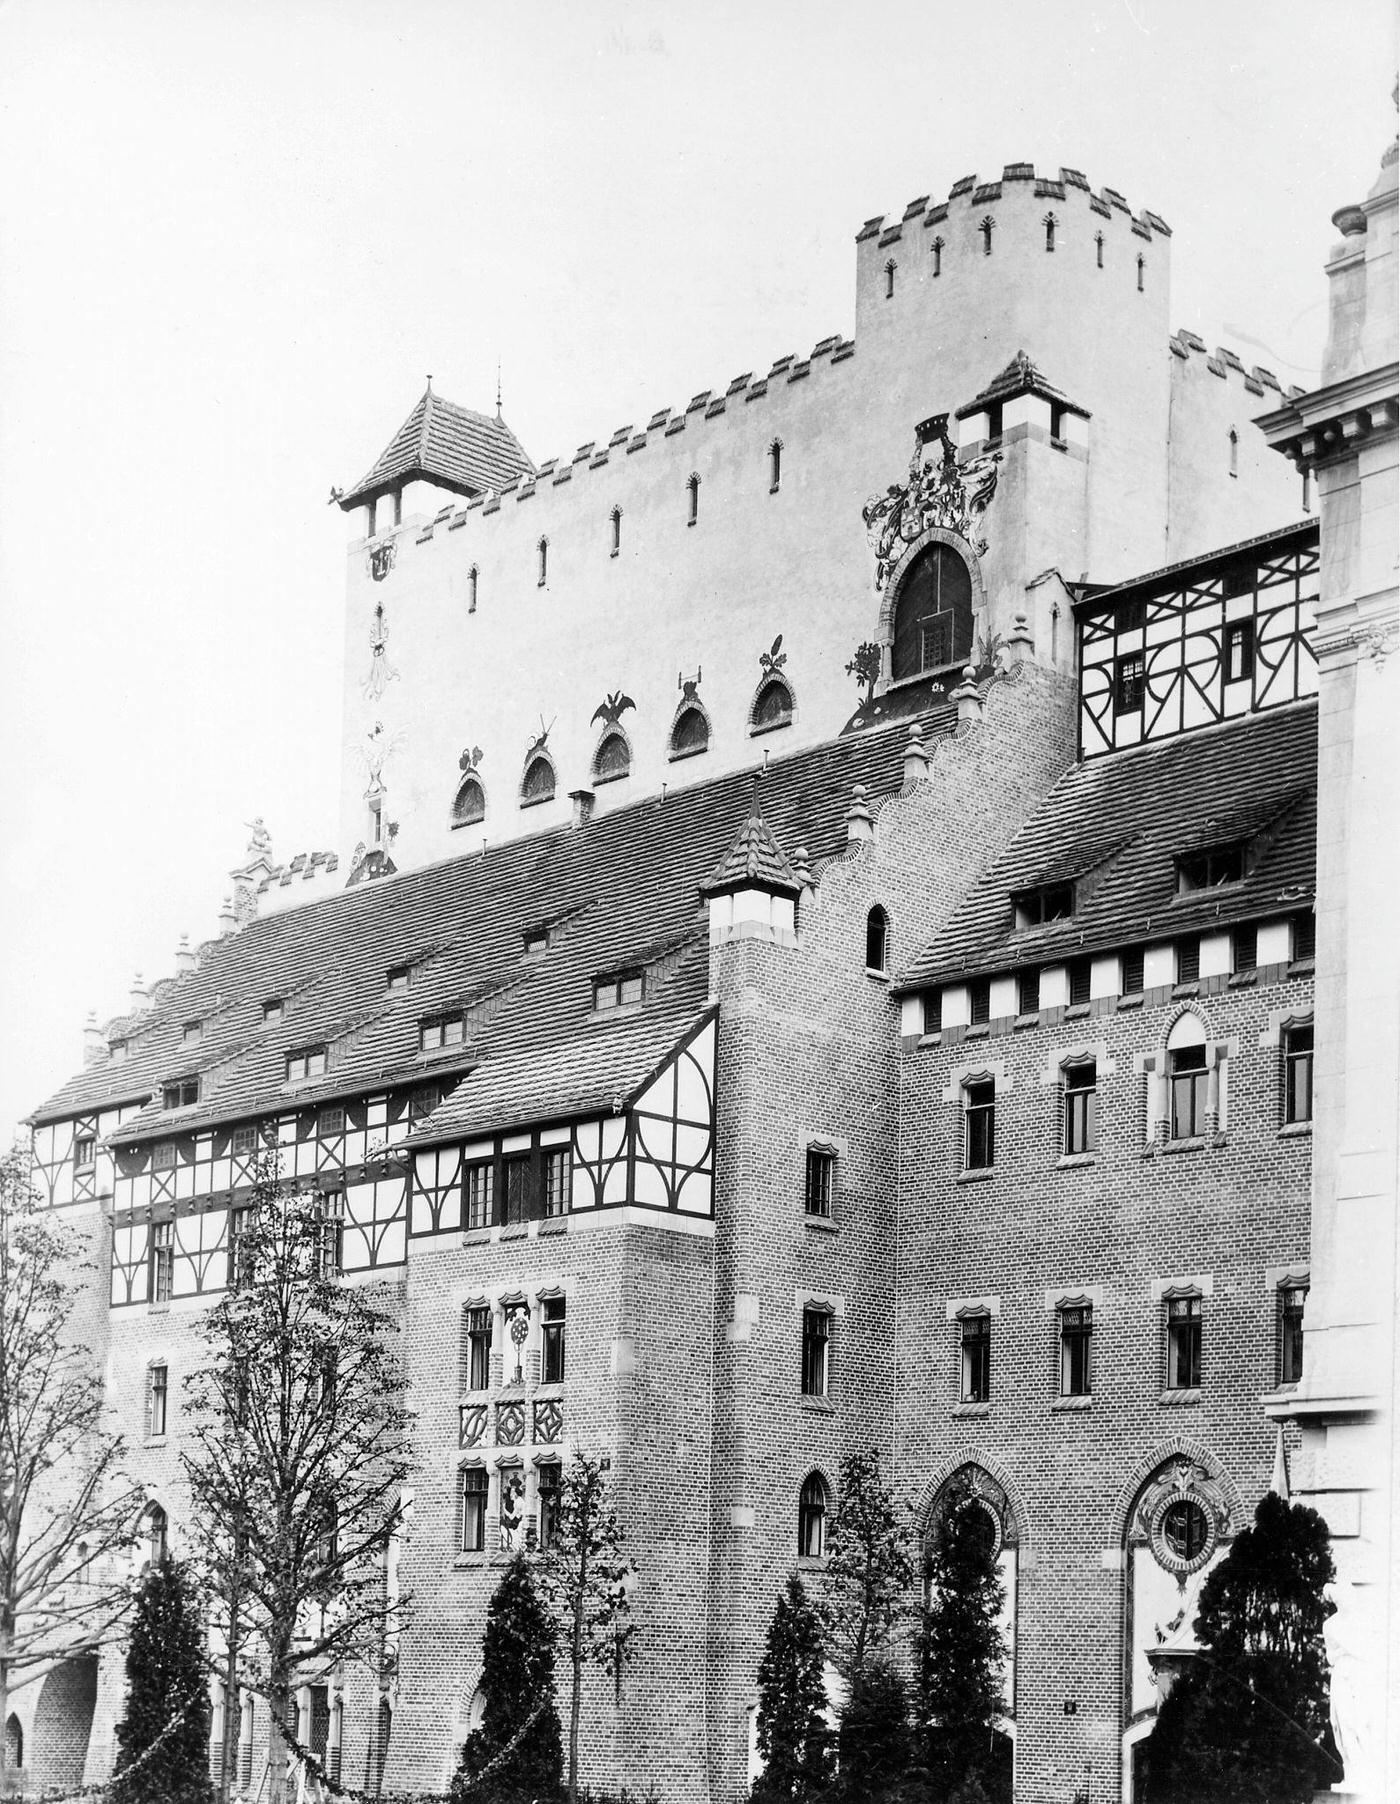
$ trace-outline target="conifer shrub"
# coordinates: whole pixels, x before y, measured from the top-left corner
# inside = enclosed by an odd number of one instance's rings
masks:
[[[204,1656],[204,1632],[184,1567],[168,1556],[148,1568],[138,1593],[126,1659],[127,1688],[123,1720],[117,1725],[118,1759],[108,1794],[109,1804],[212,1804],[215,1795],[209,1775],[210,1705]]]
[[[510,1561],[488,1607],[483,1649],[484,1721],[467,1739],[451,1796],[477,1804],[556,1804],[564,1795],[561,1727],[554,1694],[555,1627],[537,1591],[530,1562],[522,1552]]]
[[[824,1680],[825,1650],[822,1623],[799,1577],[794,1574],[778,1600],[758,1672],[757,1742],[766,1764],[751,1793],[755,1804],[810,1804],[826,1795],[832,1777],[831,1732],[826,1718],[827,1698]]]

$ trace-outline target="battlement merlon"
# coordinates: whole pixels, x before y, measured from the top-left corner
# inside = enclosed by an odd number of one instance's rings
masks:
[[[1081,172],[1061,166],[1055,178],[1037,176],[1033,163],[1006,164],[999,179],[982,183],[975,174],[954,183],[945,201],[931,204],[927,194],[908,203],[899,221],[889,224],[884,214],[866,220],[856,235],[857,247],[884,249],[906,238],[917,225],[929,230],[954,220],[953,208],[969,212],[1028,196],[1035,201],[1067,202],[1075,192],[1082,196],[1095,218],[1112,220],[1117,214],[1126,218],[1134,234],[1150,242],[1154,235],[1170,239],[1172,230],[1158,214],[1145,209],[1135,216],[1125,198],[1117,191],[1106,186],[1096,195]]]

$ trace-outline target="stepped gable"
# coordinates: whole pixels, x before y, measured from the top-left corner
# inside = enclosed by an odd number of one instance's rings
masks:
[[[1011,845],[982,876],[935,939],[896,980],[895,993],[1142,942],[1210,930],[1227,914],[1231,922],[1277,916],[1310,905],[1315,890],[1317,706],[1311,701],[1081,763],[1061,778]],[[1255,840],[1255,861],[1242,883],[1178,896],[1176,860],[1183,853],[1247,837]],[[1081,881],[1074,916],[1017,932],[1010,899],[1014,893],[1072,879]]]
[[[640,1073],[660,1041],[674,1042],[707,1006],[706,912],[699,891],[746,826],[755,774],[752,767],[608,812],[577,829],[566,825],[252,920],[235,935],[203,945],[197,970],[172,982],[139,1020],[124,1063],[85,1068],[34,1112],[35,1124],[154,1098],[111,1137],[118,1145],[187,1133],[200,1126],[290,1111],[388,1086],[455,1085],[475,1067],[521,1073],[538,1064],[537,1105],[558,1105],[570,1060],[595,1044]],[[764,812],[775,844],[803,844],[817,867],[844,855],[850,790],[860,782],[876,801],[900,792],[907,731],[897,727],[830,742],[769,761],[763,776]],[[606,1019],[593,1009],[593,977],[642,964],[650,971],[646,998],[636,1015]],[[439,1059],[419,1053],[419,1019],[461,1009],[468,1017],[467,1043]],[[290,1088],[284,1080],[287,1051],[326,1042],[332,1050],[326,1077]],[[199,1104],[172,1112],[160,1107],[163,1083],[194,1074],[202,1079]],[[560,923],[543,955],[523,956],[523,931],[547,919]],[[947,706],[925,720],[926,741],[952,733],[957,711]],[[480,1095],[501,1095],[502,1118],[518,1119],[517,1091],[486,1089]],[[408,988],[388,991],[385,974],[402,964],[413,967]],[[185,1044],[184,1023],[204,1022],[200,1044]],[[264,1021],[264,1004],[275,997],[284,1005],[280,1020]],[[655,1023],[658,1039],[644,1036],[638,1023]]]
[[[802,889],[791,864],[776,842],[762,814],[756,781],[749,815],[729,849],[700,888],[703,895],[719,894],[730,890],[754,887],[795,895]]]
[[[429,386],[381,456],[362,479],[340,498],[340,506],[347,511],[417,476],[470,498],[535,475],[535,466],[502,418],[484,415],[438,397]]]

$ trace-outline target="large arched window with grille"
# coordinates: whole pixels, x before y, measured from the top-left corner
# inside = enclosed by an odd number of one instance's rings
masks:
[[[898,681],[927,672],[965,664],[973,652],[973,596],[971,574],[966,560],[952,546],[934,541],[918,553],[903,578],[895,609],[892,666],[893,680]]]

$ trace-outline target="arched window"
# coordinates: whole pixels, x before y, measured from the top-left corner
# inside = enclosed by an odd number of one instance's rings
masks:
[[[469,773],[461,782],[453,803],[451,825],[454,829],[479,823],[484,819],[485,809],[484,788],[479,778],[473,773]]]
[[[812,1472],[801,1486],[798,1519],[798,1550],[800,1558],[817,1559],[824,1557],[826,1550],[826,1522],[829,1505],[829,1496],[826,1482],[818,1472]]]
[[[935,237],[931,246],[933,261],[932,275],[936,278],[941,275],[941,259],[944,241],[941,237]]]
[[[754,701],[751,717],[751,729],[755,734],[791,725],[794,709],[791,691],[781,677],[771,677],[762,684]]]
[[[700,479],[698,474],[692,474],[687,481],[688,505],[688,525],[692,526],[698,522],[698,501],[700,486]]]
[[[468,574],[468,612],[473,613],[477,610],[478,588],[478,566],[472,565]]]
[[[776,438],[769,447],[770,475],[770,493],[775,493],[779,491],[781,485],[782,463],[782,441]]]
[[[888,971],[889,933],[889,918],[884,908],[878,905],[869,910],[866,928],[866,952],[865,961],[867,970],[882,973]]]
[[[893,260],[889,260],[885,266],[886,285],[885,290],[886,298],[892,298],[894,293],[896,264]]]
[[[24,1741],[22,1727],[16,1715],[12,1713],[8,1716],[5,1726],[6,1765],[12,1771],[24,1765]]]
[[[984,255],[990,255],[992,248],[992,238],[994,227],[994,221],[990,216],[986,216],[981,222],[979,228],[982,234]]]
[[[542,536],[538,542],[538,569],[537,582],[538,586],[545,586],[547,582],[548,564],[548,539]]]
[[[603,783],[625,778],[630,772],[630,750],[626,738],[620,731],[613,729],[605,733],[596,750],[593,765],[594,782]]]
[[[526,767],[522,784],[521,798],[524,805],[540,804],[554,799],[556,781],[554,767],[547,755],[540,753],[531,758]]]
[[[690,705],[683,709],[675,721],[671,736],[670,756],[674,759],[702,753],[708,749],[709,737],[709,723],[703,711],[698,706]]]
[[[622,510],[617,505],[611,511],[610,520],[610,556],[618,557],[620,550]]]
[[[1051,213],[1046,215],[1044,220],[1045,232],[1045,251],[1052,254],[1055,249],[1056,217]]]
[[[143,1534],[147,1547],[147,1557],[151,1565],[159,1565],[165,1560],[168,1550],[168,1514],[158,1503],[152,1503],[147,1509],[143,1525]]]
[[[972,583],[967,563],[951,546],[934,542],[921,550],[903,579],[895,611],[892,673],[895,681],[966,662],[973,649]]]

